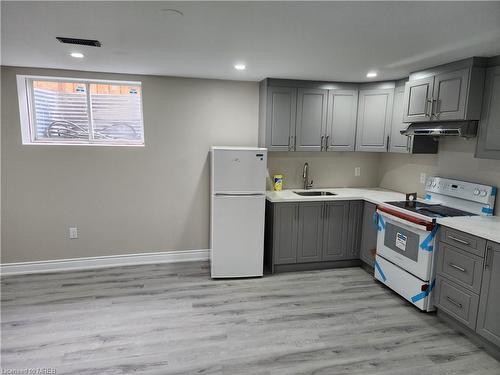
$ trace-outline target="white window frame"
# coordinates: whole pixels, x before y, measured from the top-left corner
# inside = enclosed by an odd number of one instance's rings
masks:
[[[115,146],[144,147],[145,130],[143,112],[143,101],[142,82],[138,81],[122,81],[114,80],[84,79],[68,77],[61,77],[30,75],[17,75],[17,84],[21,131],[22,141],[22,145],[62,145],[66,146],[70,145],[79,146]],[[56,82],[68,82],[81,83],[85,84],[87,100],[87,110],[89,121],[89,139],[65,139],[64,141],[60,139],[44,139],[40,140],[36,139],[36,123],[34,107],[33,88],[33,80],[51,81]],[[108,84],[138,86],[141,87],[141,91],[140,112],[142,124],[142,138],[139,140],[93,140],[92,106],[90,98],[90,84]]]

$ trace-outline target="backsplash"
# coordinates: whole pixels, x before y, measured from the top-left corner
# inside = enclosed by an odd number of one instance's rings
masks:
[[[476,143],[476,138],[467,140],[459,138],[446,138],[440,140],[439,151],[437,155],[382,154],[380,161],[380,174],[379,187],[405,192],[417,191],[421,197],[424,191],[424,185],[420,183],[420,174],[433,175],[473,182],[500,187],[500,161],[474,158],[474,154]]]
[[[306,161],[309,165],[309,179],[314,181],[313,188],[330,187],[374,187],[378,186],[379,178],[379,170],[380,154],[376,153],[357,152],[269,152],[268,157],[268,170],[270,177],[268,180],[268,190],[272,187],[271,179],[274,174],[282,174],[284,177],[283,189],[298,188],[302,188],[303,184],[302,175],[303,166]],[[360,176],[355,176],[355,167],[360,167]]]

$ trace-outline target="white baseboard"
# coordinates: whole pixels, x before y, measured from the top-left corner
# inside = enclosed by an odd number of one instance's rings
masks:
[[[205,261],[209,259],[209,249],[203,249],[201,250],[192,250],[131,254],[95,257],[91,257],[67,259],[30,262],[10,263],[0,264],[0,272],[2,276],[9,275],[54,272],[73,270],[92,269],[131,265],[184,262],[191,261]]]

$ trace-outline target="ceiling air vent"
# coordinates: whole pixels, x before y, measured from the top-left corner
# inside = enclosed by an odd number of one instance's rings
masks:
[[[101,43],[97,40],[81,39],[77,38],[57,37],[55,38],[61,42],[61,43],[70,44],[80,45],[97,47],[101,47]]]

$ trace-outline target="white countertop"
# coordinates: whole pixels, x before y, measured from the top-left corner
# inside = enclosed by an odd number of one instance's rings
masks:
[[[489,240],[500,243],[500,216],[469,216],[467,217],[450,217],[437,219],[437,222],[442,225],[474,235]]]
[[[267,191],[266,195],[268,201],[275,203],[282,202],[332,201],[339,200],[365,200],[375,204],[380,204],[385,202],[405,200],[405,194],[393,191],[377,188],[320,188],[307,190],[310,191],[327,191],[338,194],[333,196],[322,196],[306,197],[295,194],[294,191],[305,191],[302,189],[289,189],[281,191]],[[441,218],[437,219],[437,223],[489,240],[500,243],[500,216],[468,216],[466,217],[455,217]]]
[[[326,191],[337,194],[333,196],[318,196],[308,197],[295,194],[294,191],[305,191],[302,189],[290,189],[279,191],[267,191],[267,200],[274,203],[280,202],[319,201],[352,200],[365,200],[375,204],[391,201],[398,201],[405,200],[405,194],[388,190],[376,188],[320,188],[316,189],[311,189],[306,191]]]

